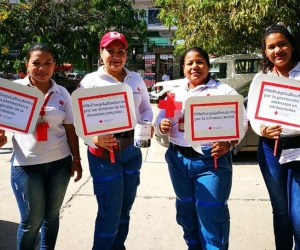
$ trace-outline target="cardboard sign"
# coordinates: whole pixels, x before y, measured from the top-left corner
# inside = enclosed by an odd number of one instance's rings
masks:
[[[185,120],[184,125],[185,137],[186,139],[196,151],[201,152],[201,141],[209,141],[213,142],[220,141],[239,140],[244,137],[243,104],[243,97],[240,95],[219,95],[217,96],[195,96],[188,98],[185,104]]]
[[[126,131],[134,128],[136,124],[135,109],[132,90],[127,84],[120,84],[116,85],[85,89],[78,89],[73,92],[71,96],[76,130],[77,135],[83,139],[90,147],[96,147],[92,141],[92,137],[95,136]]]
[[[259,134],[260,126],[262,124],[270,125],[273,124],[277,124],[282,125],[282,127],[296,130],[300,130],[300,86],[299,81],[287,78],[272,75],[262,74],[255,78],[251,85],[251,91],[249,92],[247,114],[253,128],[255,132]]]
[[[34,131],[39,115],[40,110],[43,104],[44,98],[43,94],[39,90],[13,82],[0,78],[0,129],[23,133],[31,133]]]

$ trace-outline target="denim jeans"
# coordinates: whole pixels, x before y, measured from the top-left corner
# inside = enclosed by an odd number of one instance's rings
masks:
[[[166,153],[166,160],[168,164],[170,177],[176,196],[176,219],[178,224],[182,226],[184,233],[184,238],[188,246],[188,250],[214,250],[218,249],[223,250],[228,249],[229,239],[229,230],[230,226],[229,213],[227,202],[230,194],[232,182],[232,165],[230,151],[217,159],[217,168],[214,168],[214,160],[211,156],[211,149],[207,147],[203,149],[204,155],[199,157],[192,157],[186,158],[180,152],[175,150],[170,146]]]
[[[141,150],[131,144],[122,150],[120,154],[115,155],[115,163],[111,163],[109,159],[105,159],[95,156],[88,151],[88,156],[90,172],[93,179],[94,193],[96,196],[98,206],[98,210],[95,225],[93,250],[121,250],[125,249],[124,243],[127,237],[129,228],[130,212],[136,196],[137,188],[140,182],[140,171],[142,163],[142,157]]]
[[[258,162],[270,197],[273,213],[273,223],[275,239],[276,250],[289,250],[293,249],[293,238],[295,242],[295,250],[300,250],[300,162],[298,161],[287,163],[281,165],[279,162],[281,151],[280,145],[278,146],[277,155],[273,156],[274,150],[274,140],[266,139],[261,137],[259,142],[258,151]]]
[[[24,166],[11,166],[11,183],[18,205],[21,217],[21,220],[18,228],[17,237],[17,250],[34,250],[35,243],[40,229],[41,229],[41,234],[40,249],[54,249],[59,228],[59,214],[71,175],[71,156],[66,157],[66,158],[48,163]]]

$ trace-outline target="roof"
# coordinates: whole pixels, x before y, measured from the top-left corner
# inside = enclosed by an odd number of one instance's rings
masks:
[[[261,56],[258,54],[233,54],[231,55],[226,55],[218,57],[210,58],[210,63],[222,61],[229,61],[238,59],[242,60],[240,59],[261,59]]]

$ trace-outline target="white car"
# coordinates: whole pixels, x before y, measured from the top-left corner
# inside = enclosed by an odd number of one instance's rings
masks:
[[[152,88],[151,92],[149,93],[150,101],[155,103],[156,102],[160,99],[165,99],[166,95],[175,87],[177,87],[179,86],[182,79],[176,79],[178,80],[173,80],[167,81],[157,82]]]

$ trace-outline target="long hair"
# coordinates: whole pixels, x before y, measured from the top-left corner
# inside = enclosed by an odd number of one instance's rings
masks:
[[[269,59],[266,54],[266,43],[265,41],[267,37],[271,34],[275,33],[279,33],[285,36],[291,45],[293,49],[292,53],[291,58],[294,62],[296,62],[300,61],[300,53],[298,45],[295,38],[294,37],[285,26],[283,23],[278,23],[267,28],[263,36],[262,43],[262,55],[261,68],[263,72],[264,73],[268,73],[266,72],[274,67],[274,65]]]

